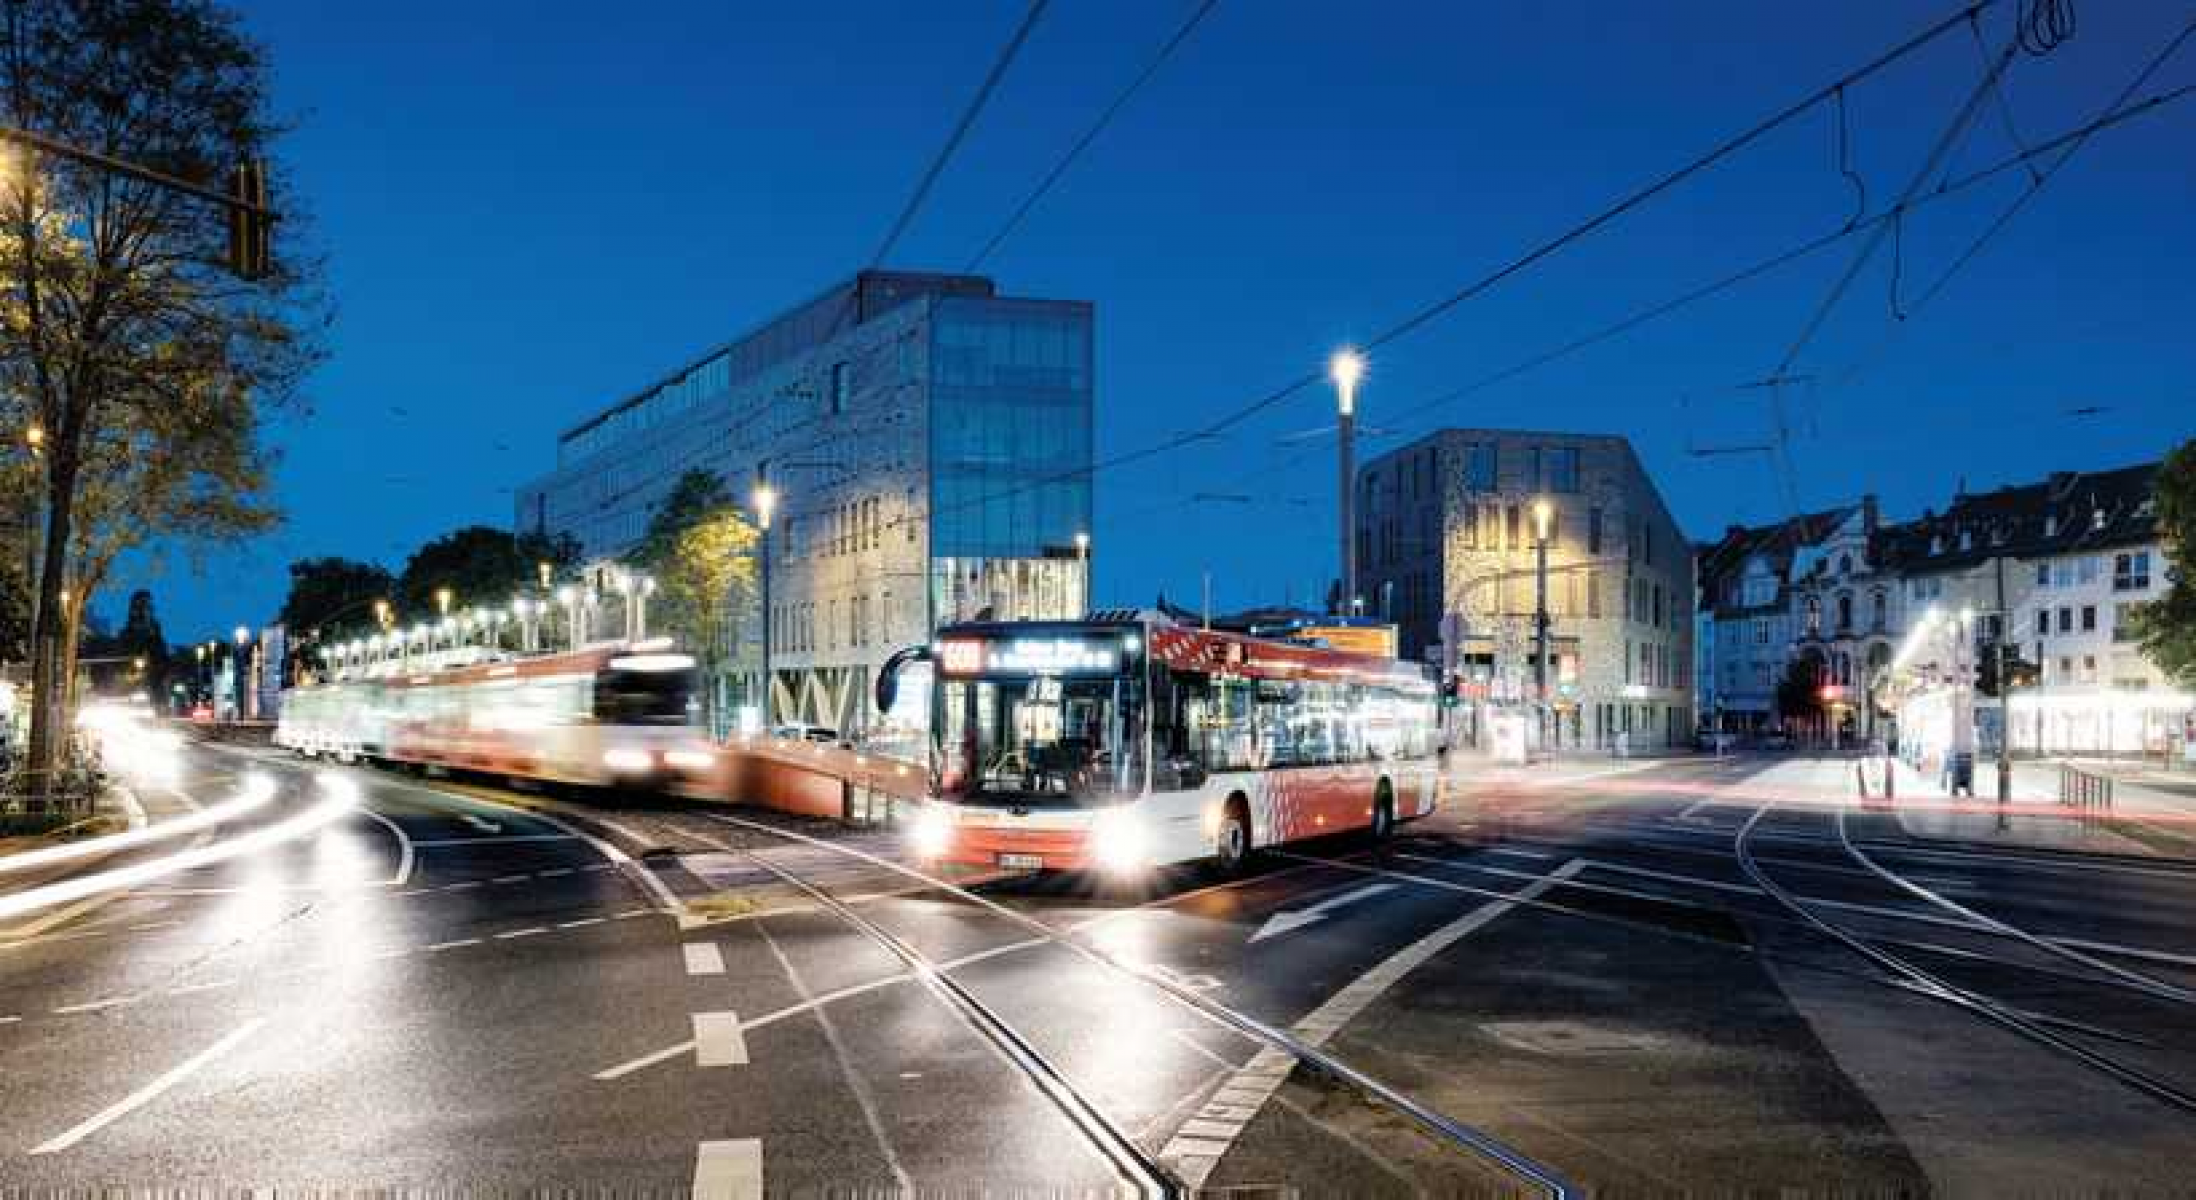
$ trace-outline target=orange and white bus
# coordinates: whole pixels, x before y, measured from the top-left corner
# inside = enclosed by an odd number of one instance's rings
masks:
[[[910,827],[913,849],[926,860],[1016,870],[1093,869],[1117,873],[1208,858],[1236,871],[1257,848],[1356,829],[1385,837],[1398,823],[1432,813],[1440,799],[1437,687],[1416,664],[1241,634],[1188,627],[1156,613],[1121,611],[1078,621],[974,623],[945,626],[928,646],[901,651],[879,675],[877,700],[890,709],[903,664],[929,660],[932,787]]]

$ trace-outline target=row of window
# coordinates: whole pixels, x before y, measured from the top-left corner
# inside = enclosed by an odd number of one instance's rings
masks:
[[[794,653],[885,644],[891,640],[892,589],[886,588],[875,596],[860,592],[850,597],[829,599],[821,607],[814,601],[791,602],[772,605],[770,638],[772,653]]]
[[[1667,643],[1626,639],[1624,681],[1626,685],[1636,684],[1652,688],[1685,688],[1691,683],[1691,663],[1675,646]]]
[[[2098,605],[2089,604],[2077,606],[2064,605],[2054,608],[2039,608],[2035,614],[2035,633],[2040,639],[2054,633],[2054,613],[2056,632],[2060,634],[2097,632],[2099,617]],[[2125,643],[2134,640],[2133,603],[2121,603],[2113,606],[2112,641]]]
[[[1429,445],[1407,457],[1391,458],[1383,467],[1366,470],[1359,485],[1368,503],[1384,480],[1395,499],[1407,497],[1425,499],[1439,492],[1438,470],[1435,447]],[[1581,449],[1570,446],[1534,446],[1527,449],[1529,467],[1524,484],[1529,491],[1545,494],[1576,494],[1582,490]],[[1491,492],[1499,489],[1499,444],[1492,442],[1467,442],[1464,448],[1463,481],[1468,492]]]

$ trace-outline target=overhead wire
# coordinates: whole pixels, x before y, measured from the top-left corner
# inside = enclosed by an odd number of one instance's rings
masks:
[[[1199,0],[1192,12],[1086,129],[1016,207],[1001,225],[968,261],[963,270],[968,273],[976,271],[1019,226],[1023,220],[1130,101],[1188,39],[1216,5],[1219,0]]]
[[[1050,0],[1032,0],[1012,35],[996,57],[980,86],[960,115],[948,138],[925,170],[905,205],[870,260],[871,268],[882,265],[914,219],[940,175],[963,141],[999,83],[1016,58],[1047,7]]]

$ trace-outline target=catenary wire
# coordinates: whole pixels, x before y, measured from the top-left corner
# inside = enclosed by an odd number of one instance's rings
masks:
[[[1077,159],[1100,135],[1140,89],[1149,81],[1188,38],[1216,5],[1219,0],[1201,0],[1169,39],[1163,43],[1138,74],[1121,90],[976,253],[967,262],[963,273],[973,273],[987,260],[1067,171]]]
[[[1049,0],[1032,0],[1017,28],[996,58],[981,85],[961,114],[947,140],[925,170],[909,199],[870,261],[872,268],[882,265],[914,219],[941,173],[964,139],[1000,81],[1015,59],[1047,7]]]

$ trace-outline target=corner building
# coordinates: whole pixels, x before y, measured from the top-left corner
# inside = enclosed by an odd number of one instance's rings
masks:
[[[1483,429],[1442,430],[1366,462],[1357,475],[1358,609],[1398,624],[1404,656],[1437,662],[1462,694],[1465,736],[1484,744],[1484,719],[1492,710],[1532,708],[1535,669],[1536,553],[1533,505],[1545,499],[1552,511],[1548,555],[1549,693],[1557,716],[1553,736],[1561,749],[1674,746],[1692,738],[1694,607],[1692,550],[1627,440],[1617,436]]]
[[[938,624],[988,615],[1000,620],[1079,616],[1088,591],[1075,537],[1091,527],[1092,307],[1086,302],[1001,296],[987,277],[866,270],[580,422],[559,435],[556,468],[517,492],[517,529],[575,536],[589,560],[619,555],[636,543],[682,473],[698,468],[715,472],[744,506],[757,483],[767,480],[780,497],[770,536],[770,662],[775,718],[877,734],[867,700],[874,671],[895,648],[926,640]],[[760,698],[760,620],[748,620],[739,639],[740,689],[752,702]]]

